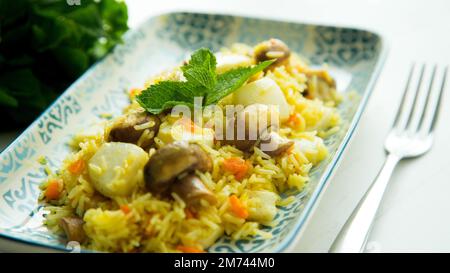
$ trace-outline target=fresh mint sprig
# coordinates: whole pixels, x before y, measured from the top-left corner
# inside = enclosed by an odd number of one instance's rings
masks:
[[[183,65],[181,68],[186,81],[162,81],[151,86],[141,92],[136,98],[139,104],[147,111],[153,114],[158,114],[177,105],[186,105],[193,108],[195,97],[203,97],[203,106],[211,105],[216,103],[239,88],[253,75],[263,70],[273,62],[273,60],[262,62],[252,67],[242,67],[230,70],[221,74],[216,74],[216,67],[217,63],[214,55],[208,48],[201,48],[193,53],[188,63]]]

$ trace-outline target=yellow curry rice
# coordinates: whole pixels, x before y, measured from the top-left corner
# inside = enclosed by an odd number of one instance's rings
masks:
[[[231,145],[224,145],[219,141],[195,141],[210,158],[212,163],[211,169],[205,172],[197,170],[192,172],[214,196],[216,201],[213,206],[203,199],[193,210],[175,191],[163,197],[146,189],[144,175],[140,170],[133,175],[136,185],[129,195],[106,196],[100,193],[92,178],[95,167],[100,176],[103,172],[101,164],[93,165],[91,160],[109,140],[108,136],[120,117],[95,125],[93,130],[77,133],[71,142],[74,152],[67,157],[57,174],[51,174],[41,186],[42,192],[40,198],[49,212],[44,222],[51,231],[63,235],[65,230],[61,225],[61,219],[68,217],[77,217],[83,220],[82,230],[85,235],[82,242],[84,247],[100,251],[115,252],[179,252],[204,251],[222,236],[228,236],[233,240],[256,237],[270,238],[271,234],[261,230],[261,226],[277,226],[273,219],[279,206],[286,206],[295,200],[292,196],[281,198],[280,194],[289,190],[302,191],[308,182],[310,169],[324,159],[328,153],[322,138],[337,131],[340,119],[335,107],[341,100],[326,69],[316,71],[309,68],[307,63],[294,53],[290,53],[288,60],[269,70],[255,74],[248,80],[247,84],[266,78],[273,80],[282,92],[291,110],[289,118],[281,123],[278,134],[285,139],[294,140],[295,144],[285,152],[272,157],[255,146],[249,151],[243,151]],[[159,125],[150,120],[137,125],[133,128],[142,132],[134,145],[141,146],[150,139],[154,142],[144,150],[146,155],[134,154],[149,160],[163,147],[172,141],[171,136],[164,135],[165,127],[171,127],[177,119],[167,115],[160,115]],[[124,115],[143,112],[135,97],[142,90],[161,81],[179,79],[181,71],[178,67],[171,71],[164,72],[150,79],[142,89],[133,89],[130,93],[130,104],[124,111]],[[222,58],[231,55],[248,57],[249,65],[253,65],[254,48],[239,43],[219,52]],[[230,158],[243,160],[247,167],[244,176],[238,178],[223,166]],[[247,216],[239,216],[232,207],[229,196],[236,196]],[[58,191],[58,197],[49,199],[46,192],[51,183]],[[116,177],[128,177],[125,165],[114,169]],[[233,101],[233,94],[219,101],[218,106],[223,107]],[[332,88],[326,91],[316,89],[327,81]],[[150,129],[159,126],[159,133]],[[86,162],[81,164],[74,166],[75,162]],[[109,166],[110,162],[104,162],[104,166]],[[133,164],[134,156],[128,164]]]

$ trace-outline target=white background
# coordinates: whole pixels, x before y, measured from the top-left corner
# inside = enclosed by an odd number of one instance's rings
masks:
[[[337,172],[323,195],[304,232],[293,251],[326,252],[343,224],[376,175],[384,160],[383,142],[394,116],[410,65],[413,61],[444,64],[450,63],[450,1],[440,0],[417,1],[373,0],[314,0],[292,1],[283,0],[267,1],[226,0],[221,1],[205,0],[169,0],[159,1],[132,0],[127,1],[129,8],[129,26],[135,27],[149,16],[175,10],[212,12],[245,15],[293,21],[361,27],[379,32],[389,40],[390,48],[387,60],[352,141]],[[450,251],[450,161],[449,157],[450,147],[449,139],[450,135],[450,94],[445,93],[440,119],[436,130],[434,148],[427,154],[417,159],[401,162],[394,174],[377,217],[369,242],[376,251],[390,252],[395,251]],[[15,137],[18,132],[0,134],[0,150]]]

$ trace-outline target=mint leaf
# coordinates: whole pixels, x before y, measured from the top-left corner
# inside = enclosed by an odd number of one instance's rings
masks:
[[[20,0],[8,1],[0,0],[0,114],[4,120],[10,121],[1,130],[7,130],[26,126],[91,65],[104,56],[117,44],[121,42],[121,36],[127,29],[127,7],[124,1],[112,0],[81,0],[81,5],[68,5],[69,1],[29,0]]]
[[[152,85],[136,97],[137,102],[147,111],[153,114],[159,114],[165,110],[169,109],[178,104],[182,104],[190,106],[194,105],[193,104],[193,97],[192,99],[188,96],[186,96],[184,90],[186,90],[185,82],[166,81],[162,81],[162,82]]]
[[[208,90],[212,90],[216,84],[216,75],[215,71],[216,67],[216,59],[214,55],[210,50],[205,48],[201,48],[193,53],[189,62],[181,68],[185,77],[187,81],[195,85],[202,86]]]
[[[233,92],[240,87],[253,75],[263,70],[274,62],[271,60],[269,61],[262,62],[257,65],[253,67],[242,67],[231,70],[217,76],[217,84],[213,92],[209,93],[206,98],[205,104],[208,105],[216,103],[221,99],[225,97]]]
[[[209,49],[201,48],[193,53],[189,62],[181,67],[186,80],[177,82],[173,81],[163,81],[153,85],[140,93],[136,98],[137,102],[147,111],[153,114],[158,114],[177,105],[185,105],[192,108],[194,105],[194,97],[203,97],[204,105],[214,104],[240,87],[253,75],[263,70],[270,65],[273,61],[265,61],[253,67],[243,67],[231,70],[219,75],[216,74],[216,60],[214,55]]]

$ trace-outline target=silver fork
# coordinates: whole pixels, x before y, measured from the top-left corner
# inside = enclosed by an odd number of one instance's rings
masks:
[[[395,119],[392,128],[385,141],[385,148],[387,155],[384,165],[376,178],[366,193],[360,201],[343,227],[333,244],[330,250],[332,252],[364,252],[366,245],[368,236],[371,230],[372,224],[393,171],[400,160],[407,158],[412,158],[420,156],[426,153],[431,148],[433,141],[433,134],[436,123],[446,79],[448,67],[440,69],[435,65],[429,74],[425,64],[421,65],[417,72],[414,63],[411,68],[404,93]],[[423,85],[428,80],[428,85]],[[437,83],[436,78],[441,78]],[[425,77],[428,73],[430,77]],[[440,73],[439,77],[435,76]]]

